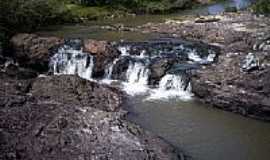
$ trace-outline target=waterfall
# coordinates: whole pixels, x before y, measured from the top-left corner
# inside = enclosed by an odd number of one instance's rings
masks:
[[[137,83],[143,85],[147,85],[148,81],[149,70],[147,68],[143,63],[137,62],[133,63],[131,61],[128,69],[126,73],[127,80],[128,82],[134,84],[132,83]]]
[[[160,80],[158,89],[154,89],[152,90],[150,96],[146,99],[148,100],[165,99],[169,98],[173,98],[177,97],[181,99],[182,100],[190,100],[192,97],[191,89],[191,85],[190,82],[185,82],[185,81],[181,75],[167,74]],[[187,83],[189,84],[186,84]]]
[[[181,90],[183,89],[185,84],[184,85],[184,81],[183,81],[181,76],[178,75],[168,74],[164,76],[161,80],[159,86],[160,89],[165,90]]]
[[[71,75],[75,74],[80,76],[81,77],[86,79],[91,80],[93,68],[94,66],[93,58],[94,57],[89,54],[82,52],[82,50],[76,50],[66,46],[59,48],[57,53],[51,58],[50,65],[52,70],[55,75],[62,74],[67,74]]]
[[[192,98],[191,85],[185,71],[193,68],[191,67],[185,68],[185,63],[192,64],[204,64],[213,62],[216,56],[215,51],[210,49],[206,52],[197,47],[192,47],[186,44],[178,43],[159,42],[147,43],[120,43],[117,47],[121,55],[106,66],[104,77],[102,80],[96,80],[100,83],[104,83],[120,87],[128,94],[133,96],[140,94],[144,94],[147,96],[147,100],[159,99],[178,98],[184,100],[188,100]],[[79,40],[68,40],[62,47],[61,46],[50,60],[50,69],[55,75],[64,74],[77,75],[85,79],[92,80],[92,74],[94,66],[94,56],[88,53],[83,52],[81,47],[82,45]],[[154,64],[156,59],[161,60],[157,66],[162,68],[156,71]],[[157,73],[154,72],[162,72],[157,75],[166,75],[155,80],[152,76]],[[155,82],[149,81],[151,76]],[[151,83],[151,88],[147,85]],[[179,64],[181,72],[179,72]],[[159,84],[157,87],[154,85]]]
[[[120,60],[120,58],[116,58],[113,62],[113,63],[108,65],[108,66],[105,70],[105,74],[104,78],[107,80],[111,80],[112,76],[113,68],[116,63]]]
[[[148,85],[147,87],[149,76],[149,70],[145,64],[141,62],[130,62],[128,69],[126,72],[126,82],[122,83],[124,84],[124,89],[127,93],[131,95],[135,95],[139,94],[144,93],[148,90]]]

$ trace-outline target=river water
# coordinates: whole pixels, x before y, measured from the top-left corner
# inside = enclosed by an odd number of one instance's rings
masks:
[[[185,102],[173,99],[166,101],[141,101],[141,97],[131,99],[133,107],[129,108],[130,113],[128,118],[132,121],[160,136],[175,146],[183,151],[194,160],[269,160],[270,152],[270,124],[255,120],[250,119],[228,112],[216,109],[200,103],[195,100]]]
[[[148,100],[142,95],[130,96],[130,104],[126,109],[130,112],[127,118],[132,121],[163,138],[177,148],[184,151],[187,155],[196,160],[269,160],[270,154],[270,124],[265,122],[249,119],[236,114],[216,109],[199,102],[194,98],[186,100],[182,100],[178,98]],[[128,41],[144,41],[149,39],[162,37],[161,35],[149,34],[143,34],[135,32],[128,32],[108,31],[100,29],[99,25],[110,25],[120,23],[130,26],[135,26],[151,22],[161,22],[167,19],[182,19],[191,14],[218,14],[224,11],[227,6],[235,6],[239,9],[243,9],[250,4],[250,1],[240,0],[234,0],[215,4],[197,9],[198,10],[187,11],[172,15],[138,16],[131,19],[119,19],[119,20],[90,23],[87,25],[65,26],[53,26],[51,31],[39,32],[39,34],[54,35],[72,38],[92,38],[102,40],[118,41],[121,39]],[[91,71],[86,70],[82,68],[83,72],[82,77],[91,75]],[[64,72],[71,72],[69,69]],[[132,77],[132,72],[130,72],[130,77]]]

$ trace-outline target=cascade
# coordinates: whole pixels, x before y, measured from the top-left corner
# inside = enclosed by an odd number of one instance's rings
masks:
[[[149,70],[145,64],[141,62],[130,62],[129,65],[128,69],[126,72],[126,82],[122,83],[124,84],[124,89],[127,93],[131,95],[135,95],[139,94],[144,93],[148,90],[148,85],[147,87],[149,76]]]
[[[93,68],[94,67],[93,56],[90,55],[86,53],[82,52],[82,50],[76,50],[66,46],[59,48],[57,53],[51,58],[50,63],[52,70],[55,75],[60,74],[75,74],[80,76],[81,77],[86,79],[91,80]]]
[[[175,67],[184,61],[188,61],[189,64],[204,64],[213,62],[216,56],[215,52],[211,50],[206,53],[200,53],[201,51],[195,48],[178,43],[168,45],[168,43],[149,43],[147,46],[146,43],[130,43],[119,45],[117,48],[121,54],[118,58],[114,59],[112,63],[108,64],[105,70],[104,78],[98,82],[117,85],[130,95],[147,94],[148,96],[147,100],[173,98],[177,97],[183,100],[188,100],[192,98],[191,85],[186,78],[187,75],[171,72],[172,67]],[[83,78],[90,80],[94,80],[92,76],[94,65],[94,56],[87,53],[83,52],[81,47],[80,47],[75,40],[73,45],[67,44],[59,48],[54,56],[50,60],[50,66],[51,70],[55,75],[62,74],[75,74]],[[147,84],[151,84],[150,79],[153,69],[151,65],[156,58],[165,59],[164,64],[159,67],[163,67],[170,64],[171,69],[166,71],[164,76],[159,79],[158,87],[150,88]],[[166,63],[166,59],[171,60],[176,58],[175,64]],[[120,79],[113,79],[113,77],[118,77],[118,75],[112,75],[115,74],[120,74]],[[113,72],[117,69],[117,73]],[[110,83],[117,81],[117,83]],[[118,71],[118,67],[120,67]]]
[[[107,80],[111,80],[112,76],[113,68],[116,63],[120,60],[120,58],[116,58],[113,62],[113,63],[108,65],[108,66],[105,70],[105,74],[104,78]]]

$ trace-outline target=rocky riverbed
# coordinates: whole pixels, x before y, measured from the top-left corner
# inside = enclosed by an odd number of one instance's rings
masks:
[[[211,65],[205,66],[196,73],[192,78],[192,90],[195,95],[203,101],[211,104],[216,107],[242,114],[242,115],[265,120],[269,120],[270,112],[269,75],[270,67],[270,61],[269,57],[270,53],[270,22],[269,17],[265,17],[260,15],[255,15],[248,12],[240,12],[236,13],[226,13],[216,16],[207,16],[195,18],[184,21],[167,20],[167,22],[155,24],[151,23],[136,28],[145,33],[153,32],[167,35],[173,37],[178,37],[190,40],[200,41],[217,46],[221,49],[221,51],[217,62]]]

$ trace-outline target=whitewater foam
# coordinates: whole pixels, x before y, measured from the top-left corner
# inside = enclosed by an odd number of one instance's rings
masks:
[[[50,65],[52,65],[53,71],[54,74],[57,75],[61,74],[74,75],[78,75],[83,78],[85,79],[92,80],[92,73],[94,65],[93,58],[94,57],[86,53],[82,52],[82,50],[75,50],[65,47],[63,47],[59,49],[57,54],[56,54],[51,58]]]
[[[159,84],[159,88],[150,90],[150,96],[145,99],[148,100],[167,99],[175,98],[178,98],[184,101],[192,99],[193,94],[191,92],[191,85],[188,81],[187,87],[181,75],[166,74],[161,80]]]

